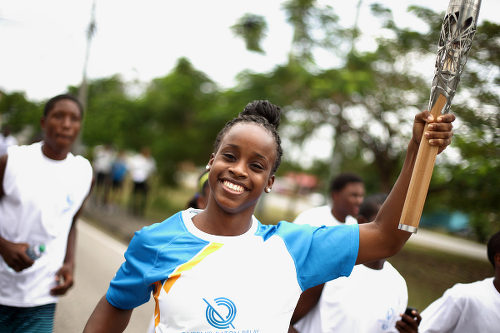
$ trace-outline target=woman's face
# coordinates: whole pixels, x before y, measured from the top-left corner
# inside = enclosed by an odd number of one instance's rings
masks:
[[[211,191],[211,197],[221,209],[228,213],[234,214],[250,209],[254,209],[257,202],[265,187],[271,187],[274,181],[274,175],[270,174],[276,158],[276,144],[271,133],[263,127],[257,124],[244,122],[235,125],[224,135],[218,150],[209,162],[211,169],[209,179]]]

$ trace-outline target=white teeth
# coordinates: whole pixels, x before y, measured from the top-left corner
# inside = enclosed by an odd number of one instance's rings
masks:
[[[230,182],[226,180],[226,181],[223,182],[224,186],[225,186],[234,191],[239,192],[243,192],[244,190],[245,189],[241,186]]]

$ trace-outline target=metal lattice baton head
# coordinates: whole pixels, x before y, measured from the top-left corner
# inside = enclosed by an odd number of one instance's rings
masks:
[[[439,39],[436,62],[429,103],[429,111],[434,106],[440,94],[446,98],[446,103],[441,113],[447,113],[449,110],[464,68],[467,61],[467,56],[471,47],[472,41],[477,29],[477,21],[481,0],[451,0],[444,18]]]

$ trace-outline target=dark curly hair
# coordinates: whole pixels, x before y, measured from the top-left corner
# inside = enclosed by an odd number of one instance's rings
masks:
[[[276,146],[276,159],[271,172],[273,175],[277,170],[281,162],[281,158],[283,153],[281,145],[281,140],[277,130],[280,124],[281,110],[279,106],[273,104],[266,100],[255,100],[245,106],[244,110],[235,118],[225,124],[225,125],[218,134],[214,143],[214,154],[218,151],[221,142],[226,133],[235,125],[239,123],[254,123],[259,125],[268,130],[275,140]]]

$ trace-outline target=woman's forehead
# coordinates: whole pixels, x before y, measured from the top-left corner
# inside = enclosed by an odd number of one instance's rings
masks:
[[[258,150],[271,151],[274,153],[276,149],[276,145],[272,134],[269,130],[258,124],[252,123],[244,122],[236,124],[231,128],[228,131],[224,136],[221,142],[221,148],[225,146],[249,146]]]
[[[231,127],[224,136],[222,142],[225,142],[233,140],[240,140],[244,139],[254,141],[262,141],[265,143],[274,142],[274,139],[270,131],[261,125],[259,124],[248,122],[240,122]]]

